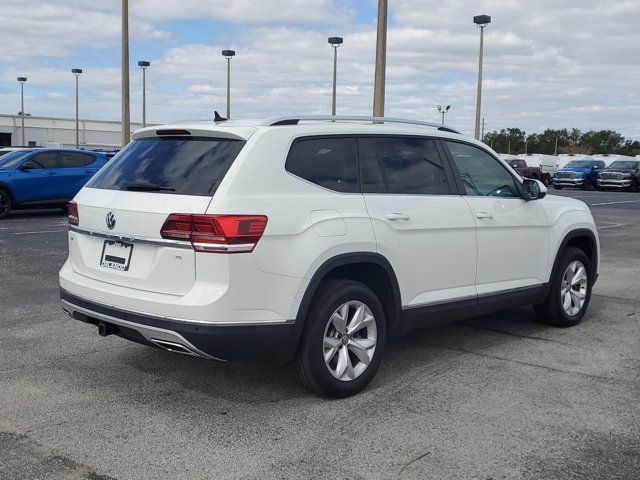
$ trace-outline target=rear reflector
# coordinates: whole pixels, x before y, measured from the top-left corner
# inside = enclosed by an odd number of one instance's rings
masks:
[[[189,241],[192,245],[193,249],[198,252],[229,253],[241,253],[252,252],[265,230],[268,220],[266,216],[258,215],[210,215],[170,214],[160,232],[163,239]]]
[[[78,226],[79,222],[79,216],[77,203],[75,201],[71,201],[68,205],[68,223],[69,225]]]

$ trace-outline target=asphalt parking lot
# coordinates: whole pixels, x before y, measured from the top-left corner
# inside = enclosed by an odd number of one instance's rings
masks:
[[[57,273],[66,256],[66,218],[60,211],[18,213],[0,223],[0,479],[292,478],[601,479],[640,479],[640,194],[561,190],[553,193],[580,198],[590,204],[600,231],[602,254],[601,272],[585,322],[573,329],[555,329],[534,323],[530,307],[422,331],[391,342],[379,373],[365,393],[343,400],[323,400],[308,393],[298,384],[291,367],[265,364],[211,362],[155,350],[114,337],[99,338],[96,329],[68,318],[59,308]]]

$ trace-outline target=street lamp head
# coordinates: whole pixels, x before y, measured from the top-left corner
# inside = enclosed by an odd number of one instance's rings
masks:
[[[438,112],[439,111],[443,110],[442,109],[442,106],[441,105],[437,105]]]
[[[78,75],[82,73],[83,71],[84,70],[80,69],[75,68],[71,70],[72,73],[76,75]]]
[[[448,112],[451,107],[450,105],[447,105],[445,111],[446,112]]]
[[[491,23],[491,16],[485,15],[477,15],[479,16],[474,16],[473,19],[474,23],[481,27],[485,27],[487,25]]]
[[[27,81],[27,78],[25,77],[17,77],[17,81],[23,83]]]
[[[336,48],[343,43],[343,38],[341,37],[329,37],[328,39],[328,43],[332,45],[335,49]]]
[[[138,61],[138,66],[145,68],[150,66],[150,62],[148,61],[144,61],[140,60],[142,61]]]
[[[222,54],[225,58],[230,59],[234,56],[235,56],[236,52],[233,50],[224,50],[223,49]]]

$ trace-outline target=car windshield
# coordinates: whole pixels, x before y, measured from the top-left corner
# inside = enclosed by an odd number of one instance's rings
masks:
[[[575,160],[570,162],[564,167],[567,168],[588,168],[591,166],[592,162],[589,160]]]
[[[510,160],[509,163],[514,169],[517,168],[526,168],[527,166],[525,161],[523,160]]]
[[[16,152],[11,152],[5,155],[0,158],[0,169],[12,169],[32,152],[26,151],[14,151]]]
[[[614,169],[636,169],[638,165],[639,162],[635,161],[615,161],[607,168]]]

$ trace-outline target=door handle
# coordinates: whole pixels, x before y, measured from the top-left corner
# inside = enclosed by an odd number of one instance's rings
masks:
[[[493,219],[493,214],[492,214],[488,212],[478,212],[474,215],[479,219]]]
[[[388,220],[395,221],[406,221],[410,219],[409,215],[408,215],[401,213],[388,213],[386,216]]]

